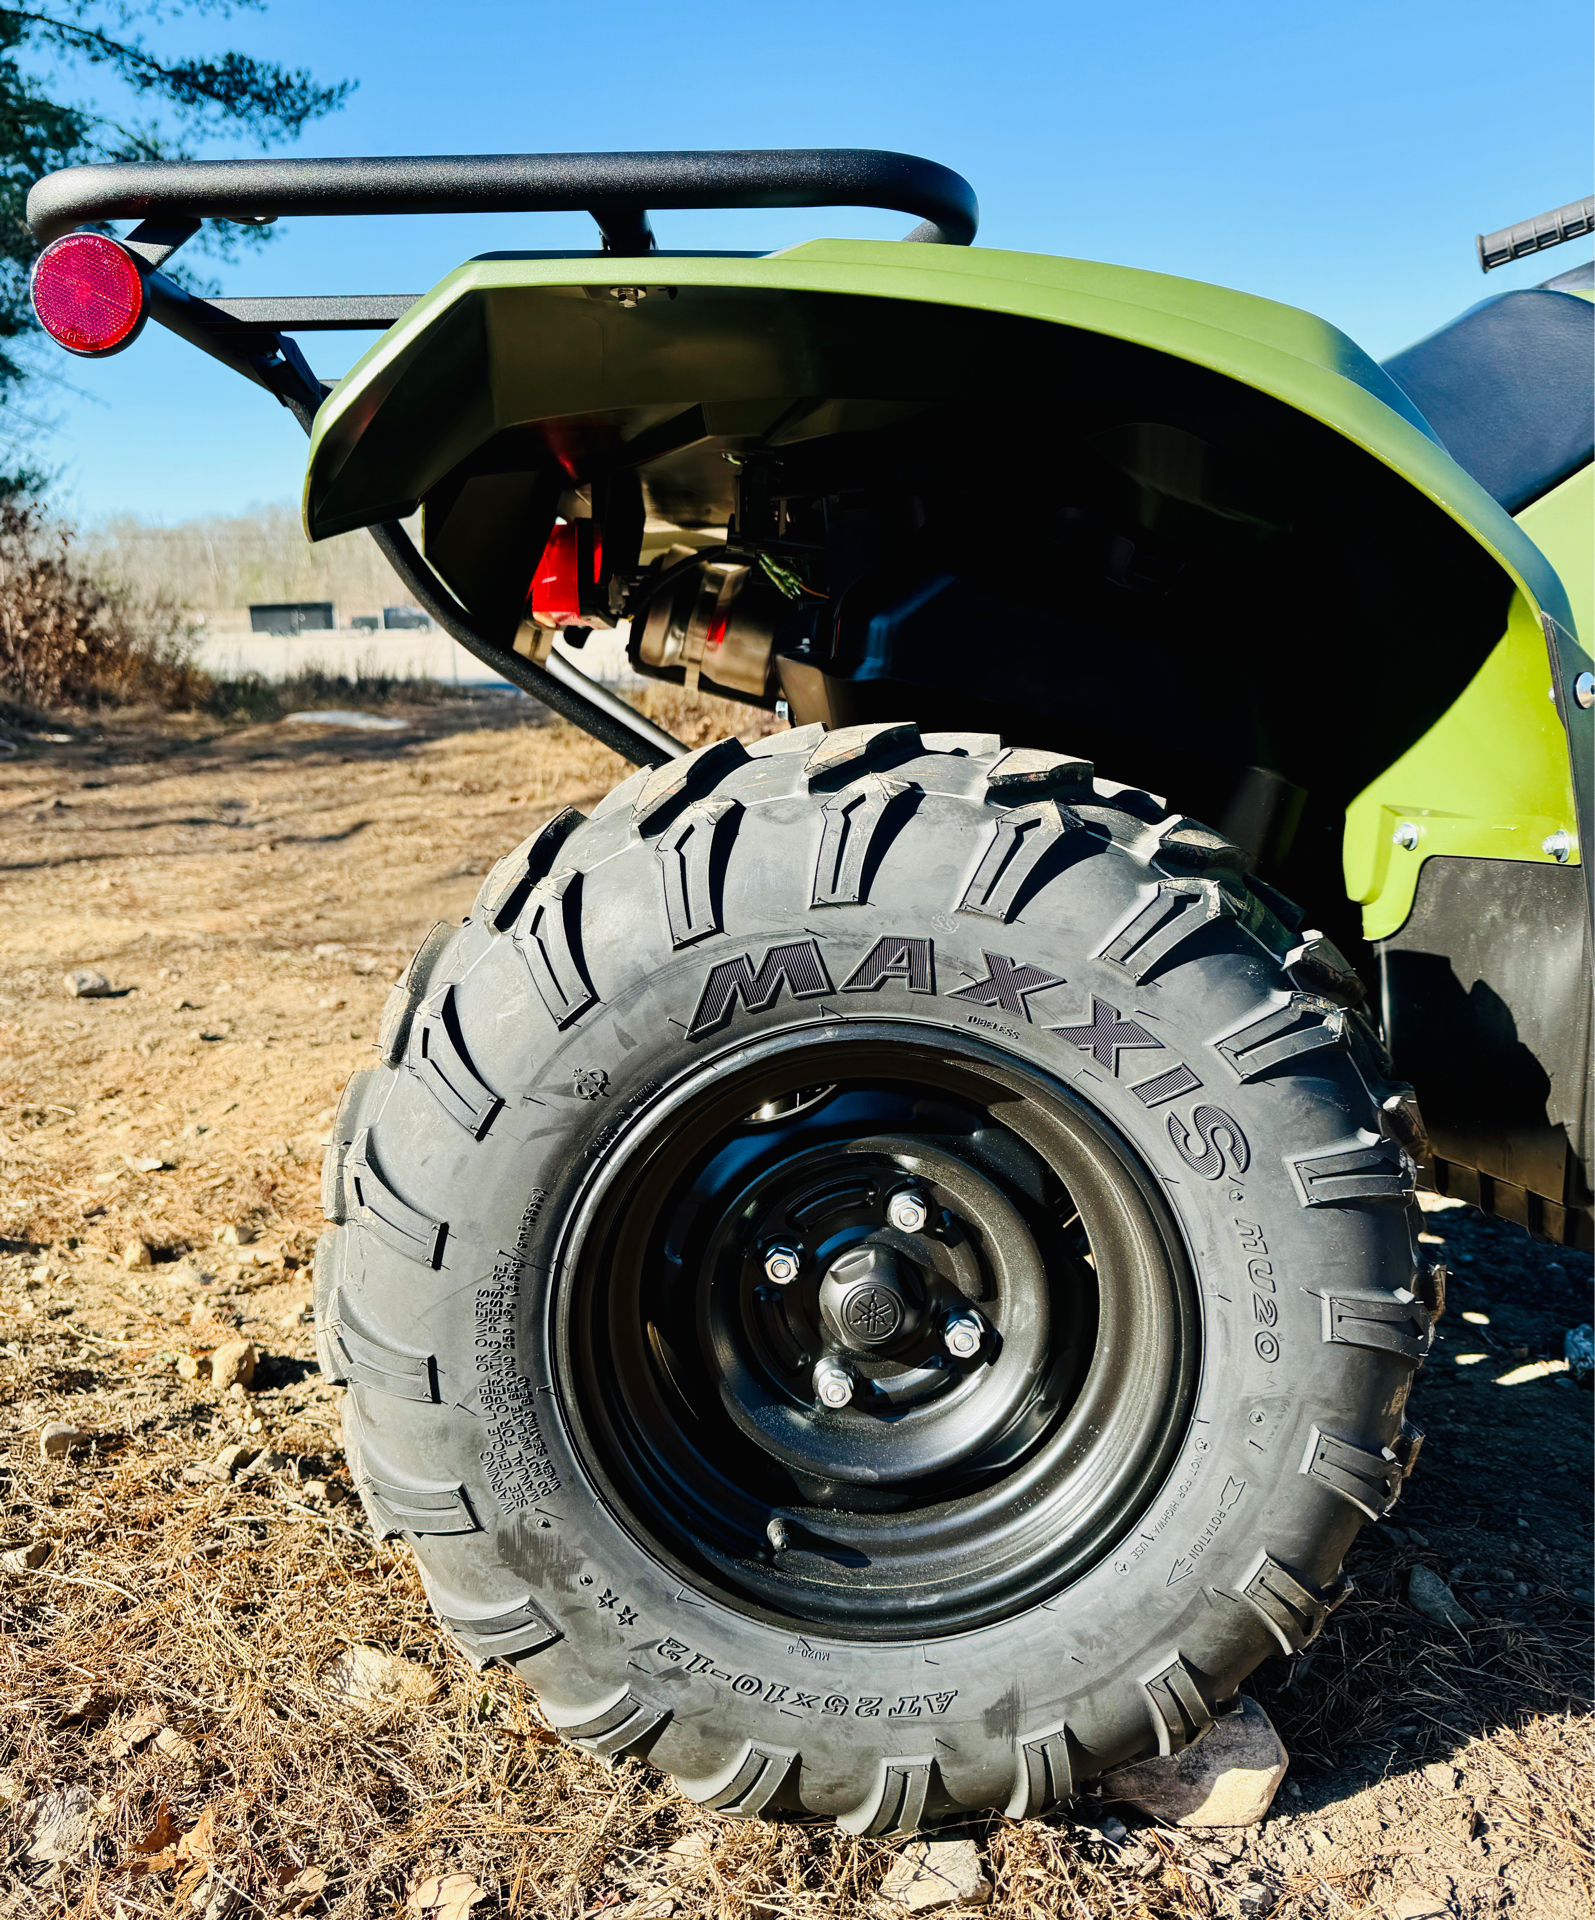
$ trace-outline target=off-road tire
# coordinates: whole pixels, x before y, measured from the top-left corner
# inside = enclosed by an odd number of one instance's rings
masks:
[[[1033,1816],[1109,1768],[1199,1737],[1265,1655],[1302,1648],[1347,1589],[1341,1559],[1358,1528],[1390,1510],[1417,1446],[1402,1410],[1440,1303],[1417,1246],[1411,1102],[1391,1086],[1351,969],[1213,833],[1063,757],[897,725],[724,741],[622,783],[585,819],[568,809],[496,865],[462,926],[435,928],[390,996],[377,1066],[349,1082],[327,1153],[316,1291],[318,1353],[327,1378],[343,1384],[346,1457],[374,1530],[411,1545],[438,1616],[472,1659],[512,1664],[565,1738],[597,1755],[647,1754],[695,1799],[734,1815],[802,1807],[864,1835],[907,1830],[943,1811],[992,1807]],[[1041,1104],[1110,1174],[1147,1264],[1133,1351],[1079,1362],[1119,1366],[1140,1435],[1081,1564],[1027,1535],[1000,1566],[976,1534],[958,1535],[976,1593],[921,1585],[883,1616],[866,1571],[832,1595],[822,1524],[742,1547],[672,1538],[650,1432],[622,1459],[606,1399],[637,1373],[616,1291],[595,1335],[582,1289],[620,1286],[616,1235],[630,1231],[650,1154],[668,1156],[673,1127],[777,1061],[790,1080],[798,1040],[822,1086],[909,1055],[956,1086]],[[1021,1524],[993,1493],[992,1539]]]

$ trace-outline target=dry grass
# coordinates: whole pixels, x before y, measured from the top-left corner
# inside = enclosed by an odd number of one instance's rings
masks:
[[[211,678],[195,705],[204,713],[237,725],[268,723],[300,710],[343,709],[389,714],[460,700],[460,689],[440,680],[363,672],[354,678],[311,667],[290,676],[269,679],[257,673],[235,679]]]
[[[524,702],[417,708],[405,734],[308,736],[279,727],[102,717],[97,736],[0,764],[7,865],[0,942],[0,1095],[6,1102],[0,1231],[0,1553],[49,1543],[43,1564],[0,1571],[0,1914],[94,1917],[394,1913],[428,1873],[464,1872],[487,1892],[475,1917],[642,1915],[645,1894],[675,1901],[678,1920],[848,1920],[867,1915],[896,1848],[799,1821],[743,1826],[701,1813],[641,1762],[610,1769],[559,1746],[509,1674],[475,1671],[431,1625],[408,1554],[367,1539],[337,1450],[337,1396],[311,1368],[307,1262],[317,1229],[318,1140],[339,1083],[365,1059],[387,982],[431,920],[463,912],[489,860],[561,803],[589,806],[625,769],[563,726],[527,726]],[[1121,1837],[1094,1800],[1036,1822],[971,1822],[993,1882],[995,1920],[1395,1916],[1402,1896],[1423,1889],[1458,1914],[1583,1915],[1591,1897],[1592,1722],[1582,1702],[1582,1623],[1550,1558],[1533,1607],[1460,1634],[1428,1624],[1399,1603],[1409,1564],[1447,1565],[1436,1528],[1459,1508],[1441,1452],[1402,1508],[1435,1544],[1375,1537],[1353,1562],[1360,1586],[1306,1661],[1264,1669],[1256,1685],[1297,1758],[1293,1783],[1260,1833],[1191,1835],[1135,1823]],[[350,1642],[413,1661],[436,1697],[356,1708],[326,1684],[326,1664]],[[267,1355],[250,1395],[219,1393],[175,1364],[244,1333]],[[655,717],[693,741],[750,718],[658,693]],[[63,1795],[76,1795],[83,1825],[59,1866],[31,1854]],[[83,961],[105,968],[127,997],[83,1004],[61,996],[60,970]],[[59,1462],[41,1460],[36,1435],[52,1419],[90,1431],[93,1449]],[[1583,1397],[1548,1389],[1521,1417],[1560,1422],[1581,1446]],[[201,1471],[228,1442],[269,1449],[267,1466],[234,1479]],[[1483,1460],[1497,1504],[1529,1476],[1523,1447]],[[1449,1395],[1480,1393],[1486,1453],[1507,1430],[1479,1368]],[[1483,1233],[1455,1209],[1430,1224],[1487,1265]],[[117,1256],[136,1233],[157,1247],[154,1267],[128,1271]],[[220,1225],[243,1221],[260,1239],[240,1253],[214,1243]],[[667,1850],[688,1832],[709,1842],[697,1864]],[[172,1277],[190,1260],[217,1273],[212,1283]]]

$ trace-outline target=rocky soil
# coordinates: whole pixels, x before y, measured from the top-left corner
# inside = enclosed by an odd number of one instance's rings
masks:
[[[408,1556],[366,1538],[337,1447],[336,1395],[314,1372],[308,1302],[321,1140],[344,1078],[368,1059],[385,990],[431,922],[464,913],[488,864],[560,804],[591,805],[624,770],[612,757],[518,701],[489,699],[428,706],[390,732],[149,719],[68,723],[0,763],[0,1808],[0,1912],[89,1915],[424,1914],[831,1916],[904,1911],[938,1880],[903,1843],[862,1843],[801,1821],[745,1828],[699,1813],[637,1762],[612,1771],[558,1746],[512,1678],[473,1671],[430,1625]],[[1595,1726],[1588,1707],[1590,1396],[1560,1364],[1566,1330],[1591,1319],[1591,1265],[1453,1205],[1431,1204],[1426,1225],[1453,1265],[1452,1307],[1411,1409],[1429,1439],[1394,1523],[1365,1532],[1350,1565],[1359,1589],[1303,1658],[1267,1664],[1252,1684],[1294,1757],[1272,1814],[1255,1831],[1182,1832],[1095,1798],[1038,1822],[981,1821],[936,1839],[967,1843],[939,1882],[956,1902],[1005,1916],[1584,1916],[1590,1909]],[[660,717],[706,738],[747,716],[677,708]],[[74,968],[103,974],[109,993],[72,998],[62,980]]]

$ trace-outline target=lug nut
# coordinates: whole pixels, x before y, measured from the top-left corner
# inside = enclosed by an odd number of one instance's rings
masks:
[[[801,1264],[801,1250],[784,1243],[770,1246],[765,1252],[763,1262],[764,1272],[770,1281],[781,1286],[789,1285],[798,1275]]]
[[[915,1190],[906,1189],[893,1194],[888,1202],[887,1213],[890,1224],[900,1231],[912,1234],[923,1230],[930,1217],[929,1205],[923,1196]]]
[[[844,1365],[834,1359],[822,1359],[814,1369],[813,1384],[816,1397],[827,1408],[838,1409],[847,1405],[853,1397],[854,1383],[851,1371]]]
[[[965,1360],[973,1358],[979,1352],[985,1333],[984,1323],[974,1311],[960,1310],[949,1315],[944,1326],[944,1342],[950,1355],[956,1359]]]

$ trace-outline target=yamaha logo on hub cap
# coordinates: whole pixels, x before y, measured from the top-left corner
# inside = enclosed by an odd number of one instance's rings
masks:
[[[873,1344],[890,1339],[901,1329],[904,1316],[902,1302],[894,1292],[882,1286],[870,1284],[851,1291],[843,1307],[842,1318],[849,1332],[858,1339]]]

